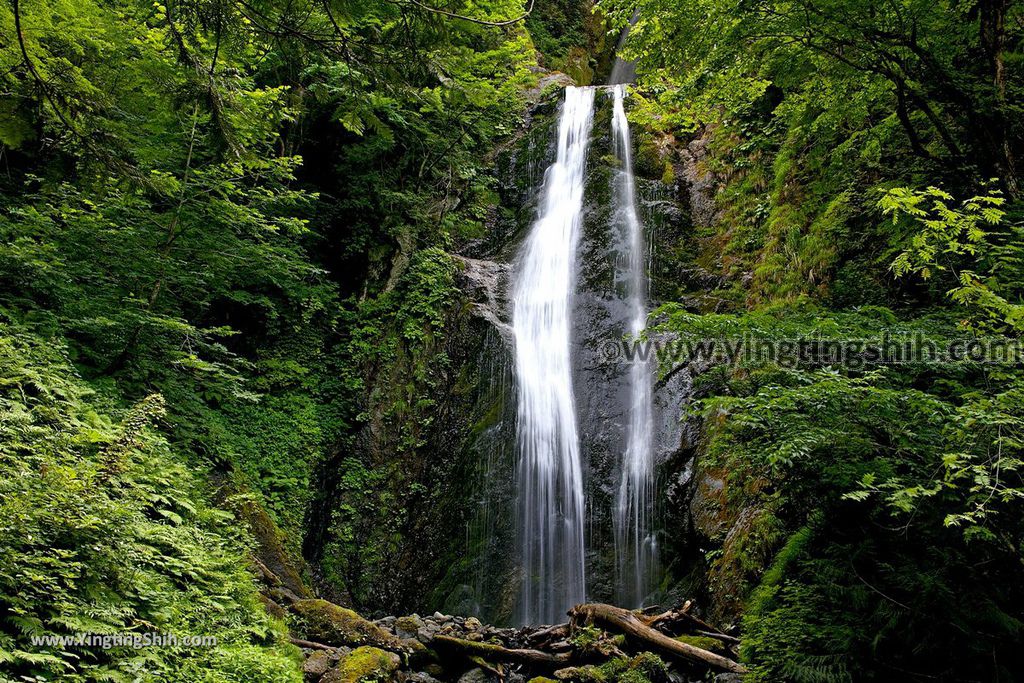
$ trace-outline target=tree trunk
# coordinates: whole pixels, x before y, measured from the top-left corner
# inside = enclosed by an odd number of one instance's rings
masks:
[[[655,650],[707,665],[713,668],[734,673],[746,673],[746,668],[730,659],[676,640],[650,627],[631,611],[605,604],[591,603],[575,606],[569,613],[575,622],[594,623],[619,631],[641,642]]]
[[[466,640],[449,636],[436,635],[431,642],[431,648],[441,646],[461,653],[468,657],[479,657],[489,661],[517,663],[534,667],[550,669],[564,667],[569,663],[570,653],[552,654],[538,650],[526,649],[511,649],[495,644]]]

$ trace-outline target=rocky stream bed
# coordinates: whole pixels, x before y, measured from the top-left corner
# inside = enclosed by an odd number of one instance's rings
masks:
[[[275,588],[267,598],[268,608],[287,618],[293,632],[292,642],[305,653],[304,674],[309,683],[353,683],[371,681],[396,681],[404,683],[575,682],[683,683],[702,680],[739,681],[745,669],[735,661],[739,640],[721,632],[692,614],[690,603],[655,615],[596,603],[574,606],[563,624],[511,628],[486,625],[476,618],[441,614],[392,616],[370,621],[351,610],[322,599],[302,598],[286,589]]]

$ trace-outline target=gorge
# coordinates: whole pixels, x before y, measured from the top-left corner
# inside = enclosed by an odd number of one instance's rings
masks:
[[[1024,153],[1024,6],[1020,2],[632,0],[15,0],[0,6],[0,681],[54,682],[311,683],[624,683],[1022,680],[1024,657],[1024,211],[1019,166]]]

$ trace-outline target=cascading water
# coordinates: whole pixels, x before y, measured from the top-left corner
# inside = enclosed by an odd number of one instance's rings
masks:
[[[514,291],[513,317],[518,402],[517,421],[518,466],[517,481],[518,530],[523,576],[517,616],[520,623],[555,623],[569,607],[585,599],[584,517],[583,473],[571,376],[571,303],[577,247],[581,225],[586,159],[593,113],[594,89],[567,87],[559,123],[557,158],[546,172],[540,209],[521,256]]]
[[[621,604],[639,607],[651,590],[658,560],[656,543],[652,526],[654,495],[653,395],[652,368],[649,361],[637,355],[630,365],[628,420],[625,449],[614,515],[617,574],[617,599]],[[630,313],[630,336],[635,339],[644,331],[647,312],[647,296],[646,255],[642,226],[638,215],[629,126],[624,107],[626,85],[613,85],[613,132],[614,148],[621,165],[614,177],[615,217],[626,238],[626,291]]]

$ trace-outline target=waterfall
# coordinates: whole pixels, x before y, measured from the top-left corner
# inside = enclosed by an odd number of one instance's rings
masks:
[[[653,391],[651,362],[637,355],[630,365],[628,419],[625,449],[614,514],[614,524],[618,599],[621,604],[638,607],[651,590],[657,562],[657,548],[652,527],[654,496]],[[626,238],[627,249],[626,290],[630,312],[630,336],[635,339],[644,331],[647,312],[647,297],[646,252],[642,227],[638,214],[633,170],[630,131],[624,108],[626,84],[613,85],[613,145],[621,166],[614,178],[615,217]]]
[[[593,113],[594,89],[567,87],[560,118],[556,161],[547,169],[538,215],[521,253],[515,285],[512,322],[514,333],[518,403],[517,416],[517,514],[523,576],[517,616],[520,623],[556,623],[572,605],[585,600],[585,586],[583,474],[570,367],[571,303],[577,246],[581,227],[586,158]]]

